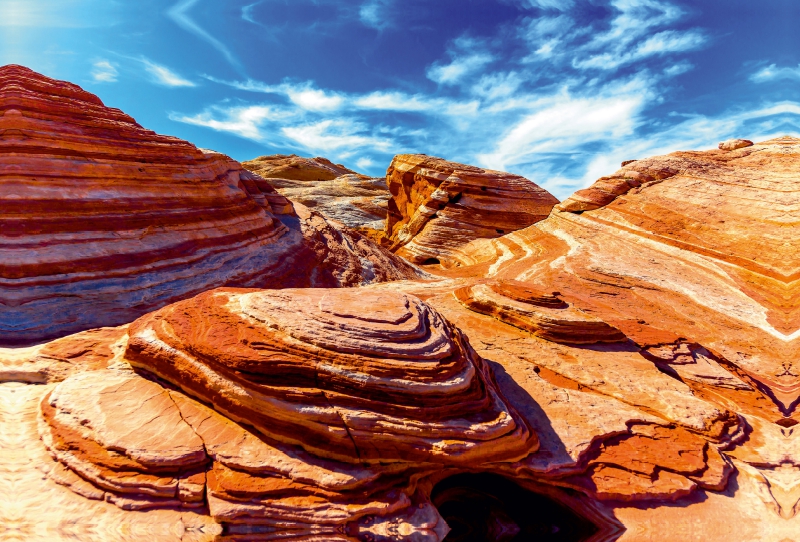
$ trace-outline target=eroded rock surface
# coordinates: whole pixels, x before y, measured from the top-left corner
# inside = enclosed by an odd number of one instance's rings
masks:
[[[387,204],[390,195],[384,178],[372,178],[352,171],[339,164],[335,164],[324,158],[304,158],[294,155],[267,155],[242,163],[245,168],[265,178],[282,195],[322,214],[327,217],[338,221],[367,235],[375,240],[381,240],[387,214]]]
[[[266,155],[242,163],[245,168],[267,179],[271,179],[273,185],[277,188],[285,188],[280,180],[289,181],[313,182],[320,181],[329,181],[341,176],[353,174],[358,175],[358,173],[347,168],[340,164],[335,164],[324,157],[305,158],[294,155]]]
[[[29,344],[94,327],[124,324],[144,313],[220,285],[257,286],[261,287],[349,285],[387,278],[409,278],[415,275],[411,267],[388,255],[381,256],[382,270],[370,270],[366,276],[354,277],[363,255],[352,252],[347,241],[333,239],[325,230],[342,228],[297,219],[290,203],[263,179],[223,154],[202,150],[185,141],[147,131],[120,110],[104,106],[100,99],[72,84],[51,79],[20,66],[0,67],[0,326],[0,345]],[[325,275],[346,277],[338,283],[315,280]],[[318,275],[297,273],[310,267],[321,270]],[[328,240],[325,250],[320,251],[319,235]],[[366,250],[372,254],[383,253],[377,246]],[[344,261],[344,268],[329,267]],[[327,258],[332,251],[340,257]]]
[[[381,533],[394,540],[417,531],[422,540],[440,540],[448,529],[424,493],[417,491],[417,480],[446,469],[522,459],[537,449],[538,439],[521,416],[505,402],[486,363],[473,351],[461,333],[421,300],[406,294],[355,289],[245,290],[221,289],[169,306],[130,325],[124,358],[115,365],[71,375],[42,399],[40,429],[43,441],[56,462],[50,478],[88,498],[108,501],[124,509],[205,507],[216,521],[227,524],[272,525],[300,533]],[[167,389],[152,377],[157,376],[181,390]]]
[[[139,172],[114,179],[142,213],[160,191],[198,182],[231,212],[217,221],[227,233],[258,214],[267,237],[259,249],[276,257],[259,284],[281,289],[216,288],[162,307],[122,326],[93,329],[29,347],[0,351],[0,532],[15,539],[304,540],[436,542],[474,532],[496,539],[553,535],[574,528],[594,540],[795,540],[800,520],[800,394],[797,230],[800,220],[800,141],[787,137],[761,143],[726,142],[717,151],[685,152],[633,161],[559,205],[519,177],[500,195],[508,176],[426,157],[398,157],[388,175],[397,212],[389,217],[390,235],[414,231],[395,251],[412,259],[439,258],[445,266],[426,275],[351,229],[273,191],[268,180],[217,154],[147,132],[79,88],[6,67],[3,144],[8,146],[1,180],[27,196],[7,207],[2,249],[8,255],[29,242],[34,259],[58,267],[58,258],[44,260],[47,245],[82,262],[78,241],[127,242],[124,235],[39,225],[51,238],[41,237],[13,214],[47,201],[41,215],[78,225],[74,213],[97,186],[116,187],[101,154],[86,164],[79,155],[94,148],[131,150],[119,138],[170,152],[154,180],[124,189]],[[129,308],[134,290],[141,310],[154,283],[142,278],[138,290],[118,289],[109,269],[86,267],[87,300],[113,294]],[[82,146],[53,128],[85,101]],[[69,199],[47,200],[47,186],[30,181],[46,173]],[[3,274],[28,269],[12,258],[4,261]],[[73,276],[62,272],[35,279],[54,284]],[[334,164],[317,163],[330,179],[341,175]],[[92,132],[118,124],[124,137]],[[516,226],[500,233],[491,218]],[[83,318],[64,309],[52,318]],[[193,227],[177,203],[173,214]],[[526,514],[522,502],[548,514]],[[449,223],[462,237],[441,233]]]
[[[385,234],[391,250],[415,263],[435,260],[448,267],[456,262],[455,256],[464,245],[475,239],[494,238],[529,226],[545,218],[559,200],[527,179],[513,174],[483,169],[423,155],[397,155],[387,170],[387,182],[391,195]]]

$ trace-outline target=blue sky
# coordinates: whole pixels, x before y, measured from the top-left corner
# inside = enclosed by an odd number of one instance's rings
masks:
[[[793,0],[703,0],[694,2],[645,0],[0,0],[0,64],[20,63],[53,77],[73,81],[135,117],[142,125],[245,160],[262,154],[287,153],[324,156],[366,173],[382,176],[394,153],[420,152],[524,175],[562,198],[617,168],[620,161],[683,149],[704,149],[730,137],[761,139],[785,134],[800,135],[800,3]]]

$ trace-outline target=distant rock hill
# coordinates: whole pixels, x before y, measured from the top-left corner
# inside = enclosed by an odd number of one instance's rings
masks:
[[[339,221],[377,241],[382,238],[387,214],[387,206],[390,194],[384,177],[374,178],[354,172],[340,164],[335,164],[323,157],[305,158],[294,155],[269,155],[241,163],[245,168],[265,178],[282,195],[315,210],[332,219]]]
[[[388,217],[384,234],[391,250],[415,263],[436,262],[448,267],[458,263],[457,253],[472,240],[499,237],[529,226],[547,217],[558,200],[548,192],[526,178],[509,173],[483,169],[473,166],[451,162],[438,158],[418,154],[395,156],[387,171],[387,184],[392,196],[388,205]]]
[[[265,181],[225,155],[200,149],[185,141],[146,130],[120,110],[104,106],[100,99],[75,85],[45,77],[24,67],[11,65],[0,68],[0,308],[0,344],[24,344],[99,326],[120,324],[169,303],[221,285],[254,286],[328,286],[361,284],[383,279],[417,276],[410,266],[355,233],[307,210],[300,214]]]

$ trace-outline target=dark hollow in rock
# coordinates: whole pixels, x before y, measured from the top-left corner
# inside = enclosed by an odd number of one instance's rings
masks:
[[[530,491],[499,475],[485,473],[479,474],[465,474],[453,475],[436,485],[431,496],[431,500],[451,529],[444,542],[579,542],[587,540],[599,530],[595,525],[568,508],[547,496]]]

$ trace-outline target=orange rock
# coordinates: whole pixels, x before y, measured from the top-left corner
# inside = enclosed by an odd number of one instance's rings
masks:
[[[633,540],[711,538],[794,539],[800,515],[800,366],[796,180],[800,170],[800,140],[787,137],[761,143],[725,142],[718,149],[634,160],[550,210],[555,202],[524,179],[416,155],[397,157],[387,175],[392,194],[387,231],[398,254],[388,253],[341,223],[275,193],[268,181],[223,156],[147,132],[76,87],[12,67],[0,70],[0,119],[6,151],[0,181],[25,197],[0,199],[4,263],[0,273],[5,289],[0,325],[29,334],[69,329],[70,307],[104,299],[139,314],[168,285],[138,271],[133,242],[101,220],[102,233],[87,233],[85,217],[100,218],[95,202],[106,189],[139,205],[122,223],[152,207],[160,229],[137,240],[138,248],[178,255],[170,240],[202,227],[208,236],[252,232],[242,224],[257,215],[266,229],[257,253],[271,264],[252,270],[259,284],[282,290],[216,289],[163,307],[124,327],[90,330],[24,349],[0,349],[0,400],[0,524],[24,525],[30,516],[63,525],[121,510],[148,510],[125,517],[167,518],[173,512],[226,524],[224,536],[321,540],[442,540],[449,529],[431,501],[435,486],[452,475],[499,475],[571,507],[608,531],[595,538]],[[93,234],[104,249],[121,242],[125,256],[115,266],[82,266]],[[316,159],[292,183],[336,183],[341,167]],[[2,498],[21,490],[54,496],[56,515],[38,500],[35,512]],[[157,197],[177,185],[190,187],[168,214]],[[445,264],[431,276],[400,260],[398,253],[418,262],[433,257]],[[230,264],[203,257],[198,259],[198,277],[211,265],[217,278],[231,271]],[[139,289],[123,289],[112,276],[130,271]],[[88,276],[84,291],[71,273],[46,273],[71,266]],[[40,177],[56,183],[67,196],[52,200]],[[21,221],[20,209],[52,221],[32,226]],[[45,287],[73,294],[78,301],[39,295]],[[170,295],[189,296],[188,270]],[[214,201],[228,209],[197,226]],[[32,247],[29,268],[14,259],[23,245]],[[486,532],[514,533],[514,523],[502,522]],[[30,282],[34,305],[16,303]],[[115,156],[127,174],[115,177],[108,156]],[[94,319],[115,321],[102,302]],[[212,197],[192,200],[195,181]],[[221,243],[220,253],[252,250]],[[185,265],[164,260],[170,274]],[[276,169],[300,159],[280,157]]]
[[[264,178],[269,179],[271,184],[277,188],[284,188],[282,181],[300,181],[304,182],[325,181],[330,181],[344,175],[360,175],[340,164],[335,164],[323,157],[305,158],[294,155],[266,155],[241,163],[246,169]]]
[[[366,232],[375,237],[383,230],[387,214],[387,203],[390,195],[384,178],[372,178],[355,172],[321,157],[308,159],[293,155],[270,155],[256,158],[241,164],[247,169],[265,178],[270,185],[274,186],[281,195],[316,211],[331,219],[339,221],[350,227]]]
[[[172,383],[233,419],[248,423],[271,439],[299,446],[316,455],[347,462],[413,461],[452,464],[473,464],[523,456],[536,446],[535,437],[515,412],[507,408],[494,386],[490,372],[459,331],[421,301],[409,295],[355,290],[315,289],[274,291],[216,290],[148,315],[132,324],[125,358],[134,365]]]
[[[410,278],[417,275],[411,267],[390,255],[378,256],[380,269],[370,269],[382,249],[373,246],[350,254],[348,234],[318,242],[337,226],[298,220],[290,203],[265,181],[225,155],[199,149],[185,141],[147,131],[120,110],[104,106],[100,99],[72,84],[47,78],[26,68],[12,65],[0,68],[0,307],[0,345],[30,344],[93,327],[119,325],[166,304],[221,285],[272,287],[354,285],[387,278]],[[356,238],[362,247],[370,242]],[[313,268],[320,272],[297,273]]]
[[[492,281],[458,289],[454,293],[455,297],[468,308],[477,312],[491,315],[500,320],[555,342],[579,344],[592,344],[606,342],[618,342],[628,340],[621,332],[597,318],[582,312],[559,299],[556,295],[537,292],[519,281]]]
[[[718,147],[720,150],[724,150],[729,151],[750,146],[752,146],[753,142],[749,140],[741,139],[731,139],[719,143]]]
[[[391,193],[385,235],[391,250],[415,263],[437,260],[447,267],[455,263],[453,256],[462,246],[475,239],[494,238],[531,225],[546,217],[558,200],[529,180],[516,175],[469,166],[423,155],[397,155],[387,170],[387,183]]]

